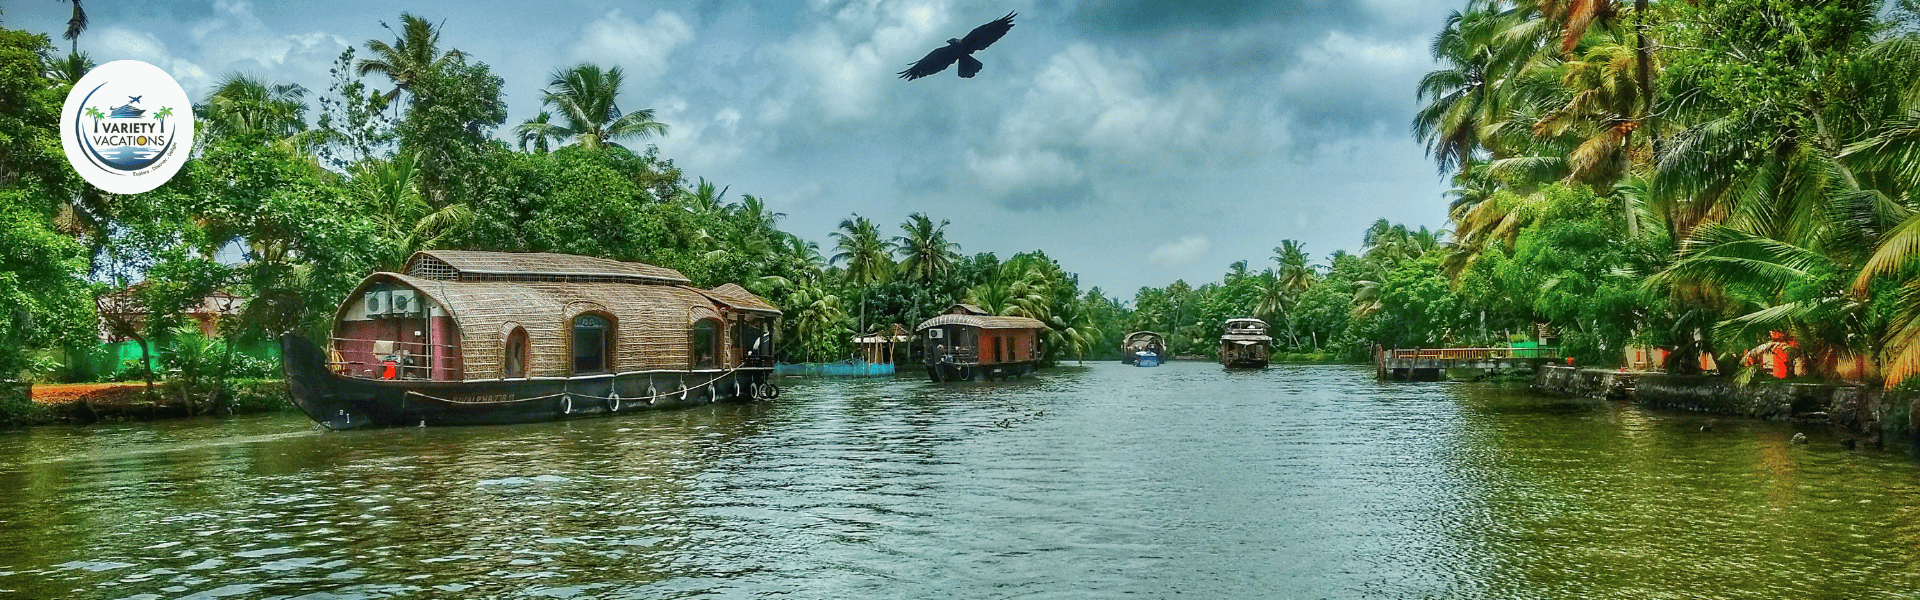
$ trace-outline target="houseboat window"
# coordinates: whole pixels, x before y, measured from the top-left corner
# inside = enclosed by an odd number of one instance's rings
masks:
[[[1003,337],[995,337],[993,343],[993,359],[995,363],[1004,362],[1003,355],[1004,342],[1007,339]]]
[[[716,341],[716,336],[718,328],[715,322],[710,320],[701,320],[694,325],[692,335],[694,363],[694,368],[711,368],[717,366],[716,352],[718,348]]]
[[[591,373],[608,371],[609,326],[606,319],[602,316],[589,314],[579,316],[574,320],[573,331],[573,356],[575,373]]]
[[[526,376],[527,352],[528,347],[526,331],[521,328],[515,328],[508,336],[505,347],[504,368],[503,376],[509,378],[520,378]]]

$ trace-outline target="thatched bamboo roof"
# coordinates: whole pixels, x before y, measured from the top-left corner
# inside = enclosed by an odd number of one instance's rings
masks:
[[[707,296],[735,310],[775,315],[779,315],[781,311],[738,284],[727,283],[710,290],[700,290]]]
[[[412,276],[430,279],[465,281],[488,280],[513,280],[578,281],[582,280],[631,281],[643,283],[684,284],[691,282],[677,270],[636,262],[626,262],[594,257],[551,253],[518,253],[450,250],[425,250],[417,252],[409,258],[405,271]]]
[[[975,305],[964,303],[956,303],[948,308],[944,313],[949,314],[991,315],[990,312]]]
[[[955,324],[976,327],[984,329],[1043,329],[1047,327],[1042,321],[1024,317],[957,314],[943,314],[921,323],[915,330],[920,331],[943,325]]]

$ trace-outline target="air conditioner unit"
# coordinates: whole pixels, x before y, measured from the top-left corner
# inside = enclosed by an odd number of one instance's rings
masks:
[[[420,307],[414,290],[393,290],[390,296],[390,313],[396,315],[412,315],[420,313]]]
[[[934,329],[929,329],[927,333],[928,339],[943,339],[944,335],[944,330],[936,328]]]
[[[385,290],[374,290],[364,293],[364,305],[366,315],[370,317],[386,316],[390,307],[389,292]]]

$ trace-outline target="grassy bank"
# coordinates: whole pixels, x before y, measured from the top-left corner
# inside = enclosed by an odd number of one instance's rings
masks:
[[[0,425],[13,426],[65,423],[148,420],[202,416],[218,416],[292,410],[285,381],[277,379],[230,380],[216,396],[211,388],[203,386],[188,390],[179,382],[157,383],[151,393],[141,384],[102,387],[69,394],[43,394],[38,398],[25,385],[13,384],[0,391]]]

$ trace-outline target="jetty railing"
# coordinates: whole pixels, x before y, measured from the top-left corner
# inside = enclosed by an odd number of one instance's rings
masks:
[[[1505,347],[1501,348],[1448,348],[1376,349],[1376,369],[1380,379],[1437,381],[1449,369],[1465,369],[1484,374],[1535,370],[1543,363],[1557,361],[1560,357],[1557,348],[1548,347],[1526,348]]]
[[[1383,350],[1383,359],[1426,359],[1449,360],[1484,359],[1509,359],[1513,358],[1536,359],[1551,359],[1560,358],[1557,348],[1550,347],[1534,348],[1424,348]]]

